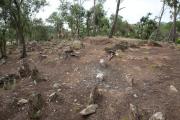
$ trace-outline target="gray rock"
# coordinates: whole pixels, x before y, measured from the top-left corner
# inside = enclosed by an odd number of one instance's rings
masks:
[[[138,98],[138,95],[137,94],[133,94],[134,99],[135,98]]]
[[[58,89],[60,86],[60,84],[58,83],[54,83],[53,86],[53,88]]]
[[[162,112],[157,112],[151,116],[149,120],[165,120],[165,118]]]
[[[0,65],[2,65],[6,63],[6,61],[7,60],[3,59],[0,61]]]
[[[88,106],[79,113],[83,116],[85,116],[95,113],[97,108],[98,108],[98,105],[96,104],[92,104]]]
[[[107,63],[106,63],[105,59],[100,59],[99,64],[103,67],[107,67]]]
[[[22,105],[23,104],[27,104],[28,102],[28,100],[24,99],[20,99],[18,102],[18,104]]]
[[[103,81],[104,79],[104,74],[102,72],[98,72],[100,73],[97,73],[96,78],[98,81]]]
[[[170,86],[170,91],[177,93],[178,91],[175,86],[171,85]]]

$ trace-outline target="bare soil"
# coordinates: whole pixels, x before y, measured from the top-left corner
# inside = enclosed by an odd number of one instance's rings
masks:
[[[60,54],[62,53],[65,43],[54,41],[39,43],[37,49],[35,45],[33,46],[33,50],[29,50],[28,55],[29,64],[32,66],[36,66],[39,71],[47,80],[39,83],[36,86],[29,78],[17,80],[16,84],[9,90],[0,89],[0,120],[29,120],[28,111],[28,105],[17,105],[17,101],[23,98],[28,100],[34,91],[41,94],[45,102],[42,109],[42,120],[130,120],[130,114],[129,103],[133,104],[137,106],[143,114],[146,113],[146,116],[150,117],[154,112],[162,112],[165,116],[167,120],[180,120],[180,51],[168,44],[162,43],[162,47],[157,47],[144,45],[137,48],[130,48],[124,52],[119,58],[118,56],[111,58],[113,59],[106,64],[108,64],[107,68],[104,68],[99,65],[99,59],[106,59],[107,53],[103,50],[107,47],[114,45],[123,40],[133,43],[137,43],[136,40],[125,39],[121,38],[112,39],[97,37],[99,38],[85,38],[83,41],[85,48],[78,50],[80,57],[71,57],[65,60],[60,58]],[[96,101],[98,108],[95,114],[85,117],[83,117],[78,113],[87,106],[91,89],[97,84],[96,75],[99,71],[105,73],[105,80],[98,84],[99,97]],[[7,63],[0,66],[0,76],[8,74],[17,73],[19,64],[19,54],[16,48],[11,48],[12,53],[7,60]],[[54,102],[48,102],[48,97],[52,92],[57,92],[59,98]],[[170,85],[174,85],[179,91],[175,94],[169,90]],[[60,85],[59,89],[53,88],[53,83],[59,83]],[[44,59],[40,58],[40,53],[48,57]],[[131,86],[130,82],[133,78],[135,85]]]

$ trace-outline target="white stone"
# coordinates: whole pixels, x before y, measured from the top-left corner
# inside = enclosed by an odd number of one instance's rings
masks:
[[[107,65],[105,59],[100,59],[99,64],[103,67],[107,67]]]
[[[99,73],[96,75],[96,79],[102,81],[104,80],[104,74],[103,73]]]
[[[95,113],[97,108],[98,108],[98,105],[96,104],[92,104],[88,106],[86,106],[88,107],[84,109],[79,113],[84,116],[89,115]]]
[[[165,119],[162,112],[157,112],[151,116],[149,120],[165,120]]]
[[[136,107],[132,104],[130,104],[130,109],[132,112],[136,112]]]
[[[53,86],[53,88],[57,88],[56,89],[60,87],[60,84],[58,83],[54,83]]]
[[[134,94],[133,96],[134,98],[138,98],[137,94]]]
[[[56,91],[60,92],[63,90],[59,89]]]
[[[104,59],[100,59],[99,63],[102,64],[106,63],[105,62],[105,60]]]
[[[18,102],[18,104],[27,104],[28,102],[28,100],[24,99],[20,99]]]
[[[178,92],[178,91],[175,86],[171,85],[170,86],[170,91],[174,92]]]

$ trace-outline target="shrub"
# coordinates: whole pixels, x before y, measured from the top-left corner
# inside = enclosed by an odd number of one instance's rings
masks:
[[[177,44],[180,44],[180,39],[179,37],[176,41]]]

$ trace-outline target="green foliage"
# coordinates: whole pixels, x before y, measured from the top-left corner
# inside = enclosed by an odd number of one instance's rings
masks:
[[[130,25],[127,21],[123,21],[123,17],[122,16],[118,16],[117,18],[117,22],[115,28],[115,35],[117,36],[132,37],[134,36],[133,25]],[[111,25],[113,21],[115,16],[113,15],[111,15],[110,19],[111,21]]]
[[[177,44],[180,44],[180,39],[179,37],[176,41]]]
[[[33,40],[40,41],[44,41],[48,40],[50,35],[49,36],[48,26],[45,26],[42,21],[41,19],[34,19],[32,23],[31,24],[31,30],[30,39]]]
[[[149,39],[152,33],[157,29],[157,25],[155,21],[156,20],[153,20],[149,18],[151,14],[152,13],[148,13],[147,16],[145,16],[141,18],[139,23],[136,25],[138,26],[137,33],[138,36],[137,37],[141,39]]]

